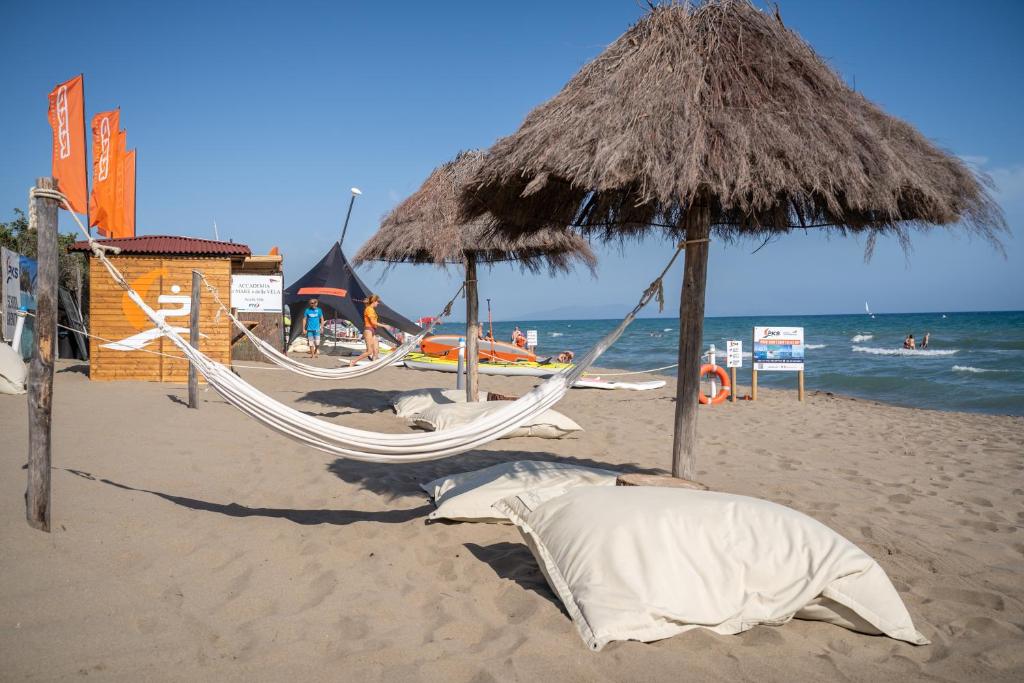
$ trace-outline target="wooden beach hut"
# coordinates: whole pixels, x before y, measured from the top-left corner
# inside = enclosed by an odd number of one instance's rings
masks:
[[[154,235],[101,241],[122,251],[109,257],[132,286],[165,321],[187,338],[190,318],[192,270],[201,270],[226,303],[230,295],[232,271],[240,267],[251,254],[249,247],[243,244],[184,237]],[[187,382],[188,362],[179,359],[181,353],[154,325],[125,294],[95,257],[90,256],[90,280],[88,326],[90,336],[90,378],[94,380],[137,380],[171,382]],[[226,315],[217,315],[218,308],[212,296],[204,287],[200,298],[200,350],[220,363],[230,363],[233,328]],[[89,253],[88,243],[76,242],[70,250]]]
[[[268,310],[259,312],[236,309],[236,317],[250,326],[251,331],[261,339],[270,343],[278,350],[284,351],[285,340],[284,336],[283,297],[277,310]],[[262,279],[279,278],[278,283],[283,291],[283,257],[274,247],[269,254],[248,256],[241,259],[232,259],[232,276],[257,276]],[[253,345],[246,336],[236,329],[232,329],[231,359],[262,362],[266,360],[262,352]]]

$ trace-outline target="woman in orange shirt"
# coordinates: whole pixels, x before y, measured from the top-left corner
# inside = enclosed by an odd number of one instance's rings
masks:
[[[367,350],[358,357],[350,362],[351,367],[361,360],[368,358],[375,361],[379,356],[379,342],[376,334],[376,330],[379,324],[377,314],[375,310],[380,301],[380,297],[376,294],[372,294],[365,300],[364,315],[364,325],[363,336]]]

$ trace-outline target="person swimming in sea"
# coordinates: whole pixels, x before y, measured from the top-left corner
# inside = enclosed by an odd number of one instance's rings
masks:
[[[927,349],[929,345],[930,339],[930,332],[925,332],[920,348],[923,349]]]
[[[903,349],[912,350],[916,349],[916,346],[913,334],[909,334],[906,338],[903,343]]]

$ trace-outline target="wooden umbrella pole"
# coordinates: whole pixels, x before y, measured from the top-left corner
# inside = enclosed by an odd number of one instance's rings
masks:
[[[50,532],[51,490],[51,436],[54,366],[57,322],[58,268],[58,202],[53,198],[31,197],[30,216],[34,219],[38,242],[36,296],[35,344],[29,368],[28,387],[29,443],[27,487],[25,497],[27,522],[31,527]],[[36,188],[52,190],[56,189],[56,181],[52,178],[38,178]]]
[[[676,406],[674,429],[672,470],[673,476],[693,481],[696,474],[696,449],[698,401],[708,255],[709,251],[710,211],[707,202],[699,199],[690,207],[685,217],[687,248],[686,246],[680,305],[680,328]]]
[[[474,402],[478,401],[479,383],[478,367],[479,353],[478,333],[479,329],[478,316],[478,297],[476,263],[476,255],[466,254],[466,261],[466,373],[466,380],[467,402]]]

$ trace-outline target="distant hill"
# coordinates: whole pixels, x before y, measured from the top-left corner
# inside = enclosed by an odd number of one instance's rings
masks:
[[[602,319],[621,319],[630,311],[635,304],[619,303],[609,304],[564,306],[550,309],[526,311],[519,313],[514,316],[502,316],[503,320],[509,321],[518,320],[579,320]],[[657,304],[652,301],[638,317],[676,317],[678,313],[667,308],[661,315],[657,311]]]

